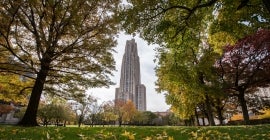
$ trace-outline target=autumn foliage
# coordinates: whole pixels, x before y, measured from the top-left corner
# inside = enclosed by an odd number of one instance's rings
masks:
[[[264,29],[258,31],[254,34],[248,36],[240,40],[234,45],[230,45],[226,46],[224,50],[224,54],[220,62],[221,66],[219,69],[226,73],[226,81],[229,81],[231,89],[236,88],[248,88],[268,85],[270,78],[268,78],[270,75],[270,71],[269,73],[270,67],[270,30],[262,30]]]
[[[137,111],[137,110],[133,102],[130,100],[124,101],[126,100],[116,100],[115,103],[115,111],[118,116],[119,125],[120,127],[122,123],[130,123],[134,118]]]
[[[219,61],[218,59],[216,66],[219,72],[221,78],[224,84],[224,88],[226,91],[234,96],[237,96],[242,109],[244,120],[247,124],[249,120],[248,109],[246,103],[245,95],[248,93],[254,93],[258,87],[266,87],[269,85],[270,81],[270,30],[260,29],[255,33],[251,35],[247,36],[240,40],[234,45],[225,46],[223,55]]]

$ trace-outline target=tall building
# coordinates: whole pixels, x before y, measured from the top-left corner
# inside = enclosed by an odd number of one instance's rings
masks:
[[[134,39],[126,41],[125,52],[123,56],[122,63],[121,72],[120,83],[120,87],[116,88],[115,95],[115,100],[125,100],[123,101],[131,100],[139,111],[145,111],[146,109],[146,88],[142,83],[141,85],[140,67],[140,63],[138,54],[137,49],[137,45]]]

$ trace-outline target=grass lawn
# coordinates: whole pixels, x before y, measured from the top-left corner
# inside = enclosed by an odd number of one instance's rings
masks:
[[[0,125],[0,140],[62,140],[100,140],[130,140],[134,139],[139,140],[178,140],[197,139],[222,140],[257,140],[270,139],[270,125],[243,126],[227,126],[205,127],[188,127],[178,126],[172,127],[168,126],[154,127],[84,127],[80,128],[76,127],[22,127],[12,126]]]

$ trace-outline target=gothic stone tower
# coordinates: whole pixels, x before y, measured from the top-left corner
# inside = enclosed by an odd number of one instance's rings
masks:
[[[134,39],[130,40],[126,40],[125,52],[122,61],[121,73],[120,82],[120,87],[116,88],[115,95],[115,100],[125,100],[123,101],[131,100],[139,111],[145,111],[146,109],[146,90],[145,85],[141,84],[140,73],[140,65],[139,58],[137,50],[137,45]]]

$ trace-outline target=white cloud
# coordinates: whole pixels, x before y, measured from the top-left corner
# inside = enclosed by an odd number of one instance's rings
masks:
[[[138,48],[138,54],[140,58],[141,78],[141,83],[145,85],[146,86],[147,106],[147,110],[152,111],[165,111],[170,108],[169,107],[165,102],[165,98],[163,94],[158,94],[155,90],[155,82],[157,78],[155,75],[155,73],[154,69],[156,65],[153,60],[155,55],[154,48],[155,50],[156,45],[147,45],[147,42],[136,36],[134,38]],[[116,48],[114,49],[118,52],[114,54],[114,56],[116,63],[116,70],[118,70],[114,72],[114,76],[112,77],[112,81],[116,83],[116,85],[113,85],[108,88],[99,88],[91,89],[87,92],[98,98],[98,102],[101,103],[105,101],[107,101],[114,100],[115,96],[115,87],[119,87],[120,77],[122,59],[124,52],[125,48],[126,40],[129,40],[133,38],[131,35],[124,35],[124,33],[120,33],[118,39],[118,44]]]

